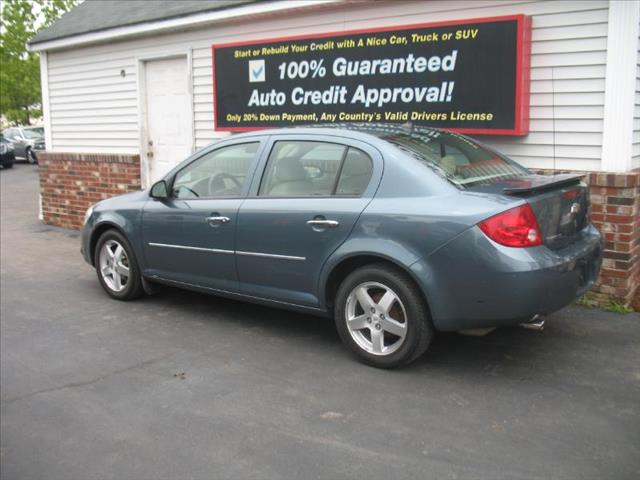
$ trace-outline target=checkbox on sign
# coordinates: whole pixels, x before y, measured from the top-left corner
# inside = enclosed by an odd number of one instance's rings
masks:
[[[259,60],[251,60],[248,62],[249,66],[249,80],[251,83],[256,82],[265,82],[265,62],[264,58]]]

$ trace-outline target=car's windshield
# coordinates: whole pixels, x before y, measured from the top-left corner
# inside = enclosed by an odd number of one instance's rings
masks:
[[[43,128],[24,128],[23,131],[24,137],[30,139],[34,139],[41,138],[43,135]]]
[[[474,184],[485,183],[529,173],[527,169],[495,152],[484,147],[462,135],[435,130],[418,132],[392,133],[383,137],[387,141],[393,144],[412,156],[443,173],[446,178],[458,186],[463,188]]]

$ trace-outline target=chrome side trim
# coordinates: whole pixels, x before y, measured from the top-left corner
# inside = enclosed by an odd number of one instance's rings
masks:
[[[249,256],[260,257],[265,258],[269,258],[286,260],[299,261],[305,261],[306,257],[293,256],[273,254],[262,253],[256,252],[236,251],[236,255]]]
[[[220,249],[197,247],[180,245],[149,242],[148,246],[197,251],[226,254],[233,254],[249,256],[297,261],[305,261],[306,257],[293,256],[253,252],[237,251]]]
[[[217,249],[188,246],[170,244],[166,244],[149,242],[148,244],[149,246],[158,247],[178,249],[197,251],[202,251],[214,253],[228,254],[232,254],[236,253],[232,250]]]

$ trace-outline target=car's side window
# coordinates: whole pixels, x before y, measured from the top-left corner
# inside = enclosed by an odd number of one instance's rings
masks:
[[[364,152],[356,148],[350,147],[344,160],[344,164],[342,167],[340,176],[335,193],[337,195],[361,196],[366,189],[370,181],[373,170],[373,163],[370,157]]]
[[[274,145],[269,157],[259,191],[259,196],[278,197],[304,197],[337,195],[350,196],[358,196],[362,194],[369,183],[372,174],[373,166],[371,158],[361,150],[343,145],[325,142],[311,141],[277,141]]]
[[[259,142],[252,142],[219,148],[207,154],[188,165],[176,175],[172,188],[172,197],[186,199],[202,198],[233,197],[239,196],[248,180],[247,176],[252,162],[258,150]]]
[[[339,170],[347,150],[346,146],[332,143],[309,141],[278,141],[274,145],[270,154],[259,192],[259,196],[282,197],[296,197],[327,196],[332,195]]]

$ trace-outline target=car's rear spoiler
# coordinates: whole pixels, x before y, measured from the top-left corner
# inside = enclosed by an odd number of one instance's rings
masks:
[[[586,174],[560,174],[551,176],[539,175],[526,176],[526,180],[520,181],[514,181],[512,185],[505,186],[502,193],[511,195],[530,194],[539,192],[577,183],[579,183]]]

